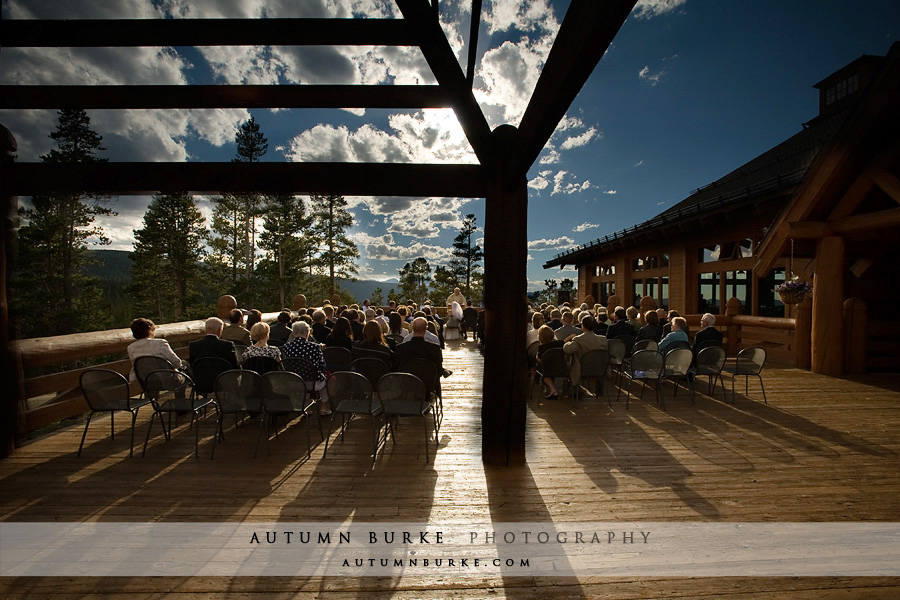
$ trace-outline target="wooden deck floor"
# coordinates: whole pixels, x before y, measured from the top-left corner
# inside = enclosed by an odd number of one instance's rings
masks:
[[[409,425],[400,431],[397,446],[387,445],[374,466],[367,452],[368,428],[352,427],[345,441],[332,444],[324,461],[320,445],[307,462],[302,429],[293,425],[272,442],[272,456],[251,457],[256,428],[242,427],[230,432],[212,462],[208,459],[213,420],[202,421],[201,461],[191,457],[193,436],[183,425],[168,444],[152,439],[146,458],[128,458],[127,420],[117,419],[117,438],[111,442],[107,418],[92,424],[81,459],[74,457],[82,430],[76,423],[29,444],[0,464],[0,519],[19,521],[404,521],[408,522],[479,521],[900,521],[900,382],[896,376],[867,377],[863,382],[830,378],[791,368],[769,368],[763,373],[770,405],[764,405],[757,384],[751,383],[749,399],[739,393],[736,405],[698,394],[694,407],[683,392],[667,401],[668,411],[661,411],[648,394],[625,411],[624,400],[610,407],[591,399],[573,411],[569,399],[546,402],[536,394],[529,403],[527,465],[513,468],[485,468],[480,459],[481,354],[472,343],[457,343],[445,351],[445,363],[455,374],[444,382],[445,413],[436,460],[425,465],[420,428]],[[441,576],[382,578],[0,578],[0,594],[5,598],[198,598],[226,597],[275,598],[592,598],[899,598],[900,580],[888,578],[564,578],[502,577],[479,579]],[[143,441],[146,419],[139,422],[136,439]]]

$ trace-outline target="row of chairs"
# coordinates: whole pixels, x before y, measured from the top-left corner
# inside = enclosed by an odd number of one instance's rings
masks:
[[[626,405],[628,409],[632,382],[639,380],[646,383],[653,382],[657,392],[657,400],[665,411],[665,403],[662,384],[666,379],[674,382],[676,396],[679,382],[685,382],[690,391],[692,405],[694,401],[694,377],[708,376],[708,393],[713,395],[717,381],[722,385],[723,396],[727,399],[722,373],[731,374],[732,384],[732,401],[735,402],[735,381],[738,376],[745,376],[745,394],[749,394],[749,377],[754,376],[759,379],[765,404],[767,400],[761,373],[766,361],[766,350],[761,347],[746,348],[739,352],[733,364],[728,364],[725,349],[719,345],[709,345],[703,348],[695,355],[688,344],[674,345],[664,355],[658,352],[656,342],[643,340],[634,346],[634,353],[626,357],[625,345],[617,338],[609,340],[608,351],[596,350],[587,353],[580,358],[581,382],[597,381],[610,405],[610,401],[604,379],[611,368],[615,374],[615,381],[618,386],[617,401],[622,391],[621,380],[627,378]],[[553,348],[543,354],[538,377],[562,378],[565,384],[569,384],[569,364],[563,348]],[[582,383],[572,387],[573,406],[577,407]],[[532,378],[532,385],[537,378]]]

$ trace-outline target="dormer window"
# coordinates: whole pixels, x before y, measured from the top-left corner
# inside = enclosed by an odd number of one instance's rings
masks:
[[[839,81],[825,90],[825,107],[829,106],[859,91],[859,74],[857,73]]]

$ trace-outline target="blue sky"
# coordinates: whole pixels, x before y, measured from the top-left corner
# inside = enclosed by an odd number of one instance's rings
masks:
[[[559,251],[646,220],[793,134],[817,113],[817,94],[812,85],[862,54],[885,54],[900,32],[900,2],[893,0],[835,1],[641,0],[529,173],[529,284],[535,289],[547,278],[574,277],[574,271],[543,270],[541,265]],[[5,84],[144,83],[432,83],[419,50],[366,48],[148,48],[144,49],[4,49],[0,61],[0,79]],[[344,160],[368,162],[474,162],[474,157],[451,111],[253,110],[270,144],[266,160]],[[519,122],[568,1],[484,1],[475,92],[491,126]],[[422,255],[433,265],[445,264],[462,215],[473,212],[482,224],[485,201],[453,198],[349,198],[356,221],[352,234],[360,249],[360,277],[384,280],[395,276],[404,263]],[[233,139],[237,126],[252,113],[240,110],[212,111],[88,111],[112,161],[228,161],[234,154]],[[228,17],[399,17],[399,11],[387,0],[122,0],[117,2],[2,0],[5,18],[159,18],[163,16]],[[0,111],[0,121],[17,135],[20,161],[33,161],[50,149],[54,111]],[[103,222],[117,249],[129,249],[149,198],[120,197],[115,206],[120,216]],[[441,1],[444,28],[463,65],[471,1]],[[209,215],[209,199],[197,198],[202,210]]]

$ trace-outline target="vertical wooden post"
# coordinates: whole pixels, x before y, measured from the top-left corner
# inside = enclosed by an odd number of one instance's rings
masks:
[[[843,305],[843,325],[845,334],[844,355],[844,363],[847,374],[860,375],[866,373],[867,341],[867,306],[864,300],[860,298],[848,298]]]
[[[237,301],[233,296],[227,295],[222,295],[217,302],[217,316],[227,323],[231,311],[237,308]]]
[[[2,193],[2,227],[0,227],[0,372],[2,376],[0,384],[0,459],[8,456],[15,450],[15,437],[19,418],[20,386],[21,380],[19,370],[10,348],[10,332],[9,307],[7,291],[9,270],[11,265],[11,256],[13,252],[18,200],[16,196],[10,196]],[[0,162],[15,162],[16,158],[17,142],[11,132],[0,124]]]
[[[812,333],[811,337],[812,371],[821,374],[837,376],[843,374],[843,328],[840,324],[843,313],[845,243],[843,238],[838,236],[828,236],[817,241],[812,310]]]
[[[508,174],[503,157],[509,156],[516,138],[516,128],[503,124],[492,133],[498,158],[493,172],[486,201],[484,254],[485,276],[484,290],[485,316],[485,361],[482,412],[482,454],[484,463],[494,465],[512,465],[525,463],[525,430],[527,393],[525,332],[526,315],[527,215],[527,181],[524,175],[515,177]]]
[[[795,313],[794,349],[795,357],[795,367],[803,369],[810,369],[811,363],[812,308],[812,299],[807,297],[796,306]]]
[[[726,352],[731,355],[736,355],[740,349],[741,327],[733,322],[733,317],[742,314],[742,304],[738,298],[730,298],[725,304],[725,314],[728,318],[727,331]]]

